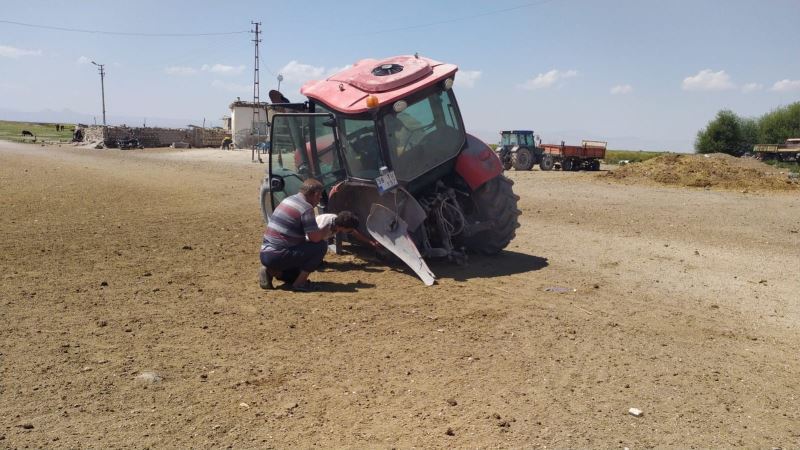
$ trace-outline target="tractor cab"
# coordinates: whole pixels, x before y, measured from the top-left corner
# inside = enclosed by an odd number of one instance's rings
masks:
[[[412,193],[423,189],[431,182],[453,171],[456,158],[466,143],[466,135],[459,109],[451,89],[455,66],[439,64],[432,67],[431,61],[416,57],[399,57],[378,64],[364,76],[364,65],[371,65],[371,60],[363,61],[352,68],[325,81],[308,83],[301,91],[309,97],[305,112],[275,113],[271,119],[269,171],[279,190],[272,190],[271,206],[275,206],[283,197],[296,193],[303,180],[309,177],[317,178],[328,188],[345,180],[378,186],[385,181],[382,176],[391,174],[400,186]],[[427,82],[422,86],[403,86],[430,75],[441,71],[438,82]],[[402,88],[389,91],[392,86]],[[382,186],[389,189],[395,186]]]

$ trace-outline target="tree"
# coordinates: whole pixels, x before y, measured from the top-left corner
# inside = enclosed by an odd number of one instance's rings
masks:
[[[744,152],[743,147],[742,121],[736,114],[729,110],[722,110],[717,113],[716,118],[709,123],[706,128],[699,131],[695,143],[695,150],[699,153],[725,153],[738,156]]]
[[[777,109],[766,114],[759,119],[759,139],[760,143],[771,144],[778,144],[782,143],[789,138],[800,137],[800,102],[797,102]]]

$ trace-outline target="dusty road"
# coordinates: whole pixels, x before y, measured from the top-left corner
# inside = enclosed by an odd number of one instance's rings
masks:
[[[511,173],[523,209],[522,226],[508,251],[496,258],[473,258],[466,269],[433,263],[441,283],[429,288],[400,268],[353,256],[332,257],[325,271],[313,277],[325,291],[308,294],[259,290],[256,280],[261,222],[256,195],[263,166],[249,163],[250,152],[89,150],[0,144],[0,447],[313,447],[713,447],[800,447],[800,201],[797,194],[758,194],[611,184],[591,173]],[[163,378],[153,384],[136,378],[148,370]],[[632,406],[645,412],[638,418],[627,414]]]

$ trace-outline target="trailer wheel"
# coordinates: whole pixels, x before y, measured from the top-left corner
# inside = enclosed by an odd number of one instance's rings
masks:
[[[573,165],[572,160],[568,159],[564,159],[561,163],[561,170],[564,171],[569,171],[573,170]]]
[[[548,171],[553,169],[554,164],[554,160],[551,154],[543,154],[541,160],[539,164],[540,169],[544,171]]]
[[[474,210],[468,219],[483,221],[495,221],[495,226],[468,238],[463,242],[468,250],[487,255],[497,254],[504,249],[515,236],[516,230],[519,226],[519,216],[522,212],[517,208],[519,196],[515,195],[512,189],[513,181],[500,174],[487,182],[472,194]]]
[[[598,160],[592,160],[590,164],[590,170],[593,171],[599,171],[600,167],[600,161]]]
[[[527,148],[522,147],[517,150],[514,157],[514,166],[515,170],[522,171],[528,171],[533,167],[534,161],[533,155],[531,151]]]

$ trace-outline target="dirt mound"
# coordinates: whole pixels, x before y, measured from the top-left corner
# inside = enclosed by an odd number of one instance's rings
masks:
[[[780,170],[753,159],[734,157],[726,154],[716,153],[706,155],[684,154],[667,154],[639,163],[630,164],[608,172],[604,176],[624,182],[637,182],[650,181],[666,185],[741,190],[800,190],[800,182],[795,178],[790,178],[785,170]]]

